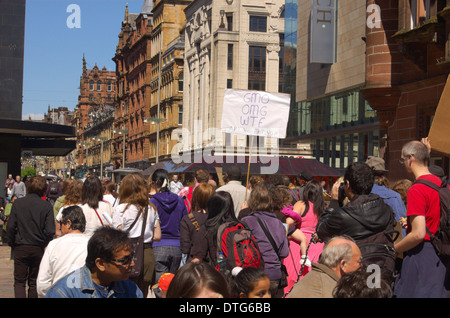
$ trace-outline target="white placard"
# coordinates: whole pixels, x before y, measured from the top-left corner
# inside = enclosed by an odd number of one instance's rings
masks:
[[[268,137],[281,139],[286,137],[286,130],[289,117],[290,103],[290,94],[270,93],[258,91],[226,89],[225,93],[221,126],[222,132],[229,133]]]

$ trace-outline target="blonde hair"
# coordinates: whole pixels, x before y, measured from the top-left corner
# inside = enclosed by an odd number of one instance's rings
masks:
[[[391,185],[391,189],[396,192],[399,193],[406,207],[407,201],[407,193],[413,182],[408,179],[402,179],[395,182]]]

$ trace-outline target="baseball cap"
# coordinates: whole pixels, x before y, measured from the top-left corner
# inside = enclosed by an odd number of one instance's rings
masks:
[[[167,291],[172,280],[174,276],[174,274],[170,273],[164,273],[160,278],[158,284],[160,289],[163,290]]]
[[[371,168],[375,171],[382,172],[386,172],[389,171],[385,169],[385,163],[384,159],[378,157],[372,156],[368,156],[368,158],[365,163]]]

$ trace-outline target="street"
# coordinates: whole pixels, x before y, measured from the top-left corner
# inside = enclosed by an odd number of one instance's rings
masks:
[[[11,260],[11,248],[6,245],[1,245],[0,248],[0,298],[14,298],[13,277],[13,260]]]

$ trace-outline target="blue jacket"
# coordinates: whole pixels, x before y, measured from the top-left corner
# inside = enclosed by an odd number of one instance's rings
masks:
[[[59,280],[50,288],[46,294],[45,298],[103,298],[97,291],[92,280],[91,272],[85,264],[84,266],[72,272]],[[117,281],[112,283],[109,293],[107,298],[143,298],[142,292],[135,283],[129,280],[125,280],[123,281]]]
[[[401,197],[399,193],[384,186],[381,186],[377,184],[374,184],[371,193],[376,194],[382,198],[385,203],[391,207],[393,211],[395,216],[395,220],[398,221],[402,217],[406,217],[406,208]],[[405,229],[402,228],[403,236],[407,235]]]

